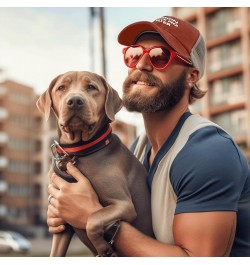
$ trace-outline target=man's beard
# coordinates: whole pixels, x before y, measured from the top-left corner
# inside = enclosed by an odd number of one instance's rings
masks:
[[[187,71],[184,69],[180,77],[175,81],[170,84],[166,84],[162,83],[160,79],[148,73],[135,72],[126,78],[123,84],[123,103],[125,107],[128,111],[134,111],[142,113],[152,113],[162,111],[170,110],[180,101],[183,96],[185,91],[186,75]],[[128,87],[132,84],[137,81],[142,81],[147,83],[152,84],[159,89],[158,93],[154,97],[150,96],[147,97],[145,94],[141,95],[140,90],[129,95],[130,88]]]

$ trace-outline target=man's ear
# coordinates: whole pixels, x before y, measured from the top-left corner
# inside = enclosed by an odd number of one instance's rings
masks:
[[[116,120],[115,119],[115,114],[121,109],[123,105],[122,100],[119,96],[118,92],[109,85],[105,79],[101,76],[100,77],[106,90],[105,110],[107,117],[112,121]]]
[[[36,103],[36,105],[39,111],[44,114],[44,115],[46,122],[49,118],[52,105],[51,94],[52,89],[57,81],[58,79],[61,75],[58,76],[52,80],[50,84],[48,89],[39,97]]]
[[[195,68],[190,68],[188,72],[187,73],[187,82],[189,85],[187,86],[192,87],[199,81],[199,70]]]

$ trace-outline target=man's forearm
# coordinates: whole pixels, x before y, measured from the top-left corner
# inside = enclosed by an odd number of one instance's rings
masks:
[[[185,257],[189,255],[179,246],[162,243],[143,234],[139,231],[126,222],[122,222],[120,229],[115,239],[115,245],[114,243],[115,248],[119,255],[119,256],[132,257]]]

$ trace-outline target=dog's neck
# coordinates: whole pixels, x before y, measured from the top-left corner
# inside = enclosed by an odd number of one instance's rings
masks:
[[[82,141],[82,140],[76,143],[70,144],[59,144],[61,145],[54,147],[56,148],[56,152],[59,156],[65,154],[65,152],[71,156],[75,155],[78,156],[85,156],[95,152],[101,149],[110,143],[112,139],[112,129],[110,125],[111,124],[106,124],[103,128],[96,133],[90,140],[86,141]]]
[[[51,147],[53,155],[53,166],[54,172],[69,182],[75,182],[74,178],[67,174],[66,167],[67,163],[71,161],[73,164],[77,163],[78,157],[82,157],[90,155],[94,153],[107,146],[111,142],[113,138],[112,129],[110,124],[106,124],[97,134],[88,141],[80,141],[76,143],[72,144],[59,144],[55,140]]]

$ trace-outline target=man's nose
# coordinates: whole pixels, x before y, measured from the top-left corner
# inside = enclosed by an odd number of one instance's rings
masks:
[[[149,58],[148,54],[144,54],[137,64],[136,67],[137,69],[142,70],[152,71],[153,70],[153,66],[151,64],[149,60]]]

